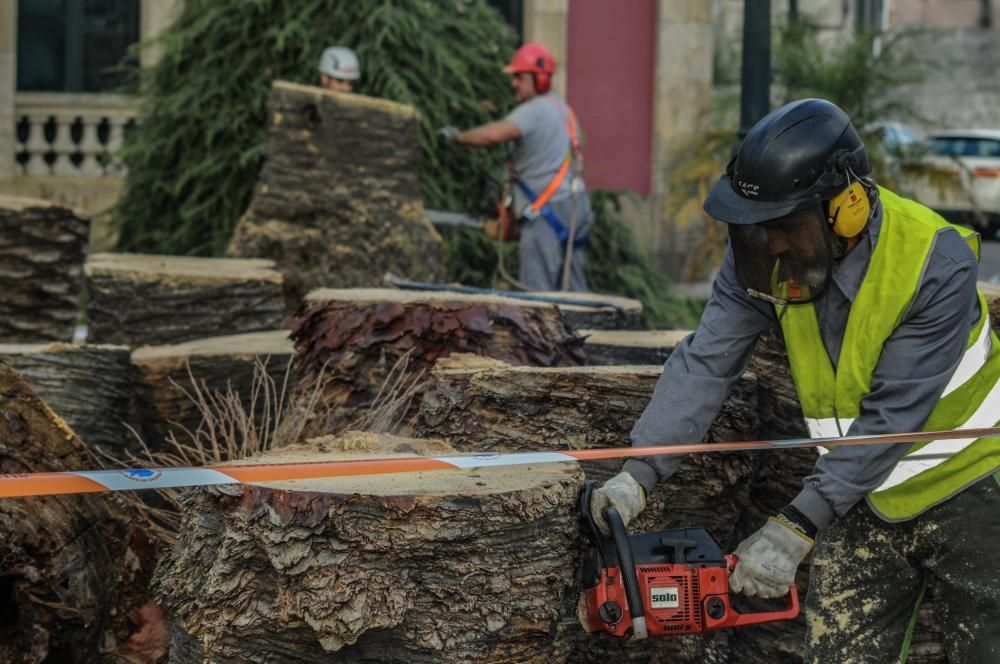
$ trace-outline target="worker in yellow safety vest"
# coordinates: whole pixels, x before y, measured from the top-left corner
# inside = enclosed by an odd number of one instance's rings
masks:
[[[499,144],[508,144],[510,155],[508,165],[512,188],[512,218],[520,224],[516,231],[520,238],[518,280],[526,289],[540,291],[586,291],[585,252],[589,238],[592,215],[589,200],[582,177],[582,157],[576,117],[569,105],[550,88],[557,64],[550,51],[542,44],[528,43],[519,48],[503,71],[512,75],[512,84],[518,105],[506,118],[464,131],[451,126],[440,129],[438,134],[446,140],[473,147],[487,147]]]
[[[783,335],[806,426],[813,437],[986,427],[1000,422],[1000,343],[991,328],[986,302],[976,288],[979,239],[972,231],[951,224],[929,209],[874,184],[865,147],[845,113],[827,100],[807,99],[791,103],[764,117],[752,128],[703,205],[708,215],[728,225],[730,245],[698,328],[669,357],[651,400],[631,433],[633,446],[702,440],[733,382],[740,376],[759,336],[773,326]],[[905,662],[917,610],[928,588],[933,592],[935,619],[951,662],[974,664],[1000,661],[1000,437],[911,444],[834,447],[819,455],[798,496],[737,548],[731,589],[751,596],[776,597],[786,594],[801,562],[813,551],[806,610],[806,662]],[[605,506],[614,505],[627,521],[643,510],[647,493],[677,470],[679,457],[646,457],[626,462],[623,471],[594,492],[591,509],[597,519]]]

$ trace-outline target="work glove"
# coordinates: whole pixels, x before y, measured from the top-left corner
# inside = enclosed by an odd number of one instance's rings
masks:
[[[738,561],[729,582],[731,591],[764,598],[784,597],[794,581],[796,569],[812,548],[814,542],[804,528],[783,514],[770,518],[764,526],[742,542],[735,551]]]
[[[439,129],[437,133],[442,139],[448,142],[452,142],[456,141],[457,137],[461,132],[461,130],[454,126],[446,126]]]
[[[645,490],[626,470],[610,479],[601,487],[592,492],[590,506],[591,514],[600,531],[605,535],[610,535],[610,528],[603,514],[604,509],[610,505],[616,508],[626,526],[645,508]]]

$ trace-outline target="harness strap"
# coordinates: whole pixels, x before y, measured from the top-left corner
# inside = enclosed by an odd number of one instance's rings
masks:
[[[531,206],[535,214],[541,214],[544,207],[559,188],[570,170],[571,165],[579,151],[579,144],[576,115],[567,102],[565,106],[567,113],[564,124],[570,141],[570,148],[556,173],[540,194],[533,198],[529,197],[532,202]],[[561,110],[555,98],[547,95],[545,99],[556,108],[557,112]]]
[[[554,231],[560,244],[565,245],[568,240],[568,231],[548,204],[546,202],[539,210],[535,211],[535,205],[529,206],[532,211],[531,218],[538,216],[543,217]],[[519,178],[515,176],[514,180],[517,185],[525,196],[531,201],[536,201],[538,198],[533,190]],[[590,241],[589,233],[584,235],[576,237],[573,243],[574,248],[578,248],[584,246]]]

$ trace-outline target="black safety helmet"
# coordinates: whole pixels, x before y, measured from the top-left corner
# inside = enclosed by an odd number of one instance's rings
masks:
[[[715,185],[704,202],[704,211],[715,219],[731,224],[754,224],[782,217],[832,199],[849,184],[849,178],[856,179],[871,174],[871,166],[862,141],[846,114],[836,105],[821,99],[804,99],[787,104],[764,117],[752,127],[723,175]]]

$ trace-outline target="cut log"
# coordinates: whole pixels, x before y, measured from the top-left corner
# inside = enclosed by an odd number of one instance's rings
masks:
[[[640,328],[640,318],[642,311],[642,303],[636,299],[587,292],[583,293],[556,291],[558,292],[533,292],[532,295],[540,295],[572,301],[576,300],[589,303],[585,305],[558,304],[567,323],[575,330],[585,329],[604,330],[631,330]],[[590,306],[592,302],[607,303],[604,307]]]
[[[60,415],[90,449],[98,452],[98,458],[105,462],[108,456],[118,459],[125,459],[127,451],[137,451],[136,442],[127,427],[132,390],[130,375],[129,348],[122,346],[53,344],[0,344],[0,358],[9,363],[25,378],[35,393]]]
[[[663,365],[676,346],[687,336],[691,334],[691,330],[658,330],[654,331],[628,330],[603,330],[577,329],[578,334],[584,338],[588,365]]]
[[[120,496],[84,494],[0,500],[0,621],[0,662],[92,662],[109,660],[117,642],[126,638],[130,627],[126,616],[148,602],[148,578],[153,552],[142,528],[142,515],[129,508]],[[92,469],[97,461],[61,419],[40,400],[12,367],[0,361],[0,474]]]
[[[284,304],[281,288],[282,279],[271,261],[126,254],[96,254],[88,259],[85,268],[90,296],[88,304],[88,337],[91,342],[136,346],[180,343],[213,335],[229,335],[277,329],[282,325]]]
[[[313,385],[323,379],[326,404],[342,409],[345,422],[357,417],[357,409],[370,407],[396,363],[406,363],[403,373],[414,377],[432,366],[438,358],[461,352],[497,358],[516,365],[556,366],[583,363],[582,340],[569,329],[555,305],[491,296],[382,289],[323,289],[311,292],[292,321],[297,367],[302,384]]]
[[[442,239],[424,214],[418,180],[419,148],[419,117],[412,107],[355,94],[341,94],[284,81],[273,82],[270,105],[272,119],[264,163],[252,201],[237,226],[227,255],[273,258],[284,276],[286,291],[292,310],[306,293],[320,286],[361,287],[379,284],[387,270],[412,279],[433,281],[443,276]]]
[[[53,341],[71,342],[79,311],[79,299],[83,284],[83,268],[89,232],[89,220],[77,216],[73,211],[42,200],[2,195],[0,199],[0,290],[4,294],[0,302],[0,341],[11,343]]]
[[[220,397],[230,394],[238,397],[245,413],[253,413],[254,426],[261,426],[265,417],[275,412],[263,406],[273,407],[281,397],[294,348],[285,329],[246,334],[206,338],[175,345],[151,346],[136,349],[131,356],[134,377],[136,410],[146,444],[153,450],[161,450],[171,432],[181,444],[191,444],[193,435],[203,426],[204,410],[199,404],[217,404]],[[265,385],[258,376],[258,365],[264,367],[271,380]],[[212,416],[219,416],[219,408],[212,407]]]
[[[991,316],[992,328],[1000,333],[1000,284],[996,284],[987,282],[980,282],[977,284],[980,291],[984,296],[987,302]]]
[[[629,432],[648,402],[662,369],[658,366],[620,366],[549,368],[511,367],[495,361],[457,355],[439,365],[431,374],[432,384],[421,405],[417,428],[419,435],[443,437],[461,451],[580,449],[629,445]],[[731,536],[749,495],[759,454],[728,453],[700,455],[688,458],[671,481],[660,485],[649,497],[647,508],[631,527],[636,531],[651,531],[670,527],[705,526],[727,549],[736,546]],[[710,661],[726,651],[727,635],[715,635],[710,638],[673,638],[625,645],[590,637],[574,626],[575,591],[565,601],[566,611],[560,647],[570,653],[568,662],[647,661],[696,662]],[[705,440],[751,440],[756,434],[756,379],[748,373],[737,383]],[[601,482],[620,471],[623,460],[583,463],[587,477]]]
[[[552,662],[560,601],[573,582],[577,536],[575,504],[583,477],[575,463],[538,465],[213,487],[188,491],[182,499],[182,525],[176,547],[165,557],[157,571],[157,591],[184,631],[174,639],[189,661],[291,663],[324,661],[409,664],[425,662]],[[368,434],[350,434],[340,438],[319,439],[252,459],[262,463],[448,453],[443,443]]]

